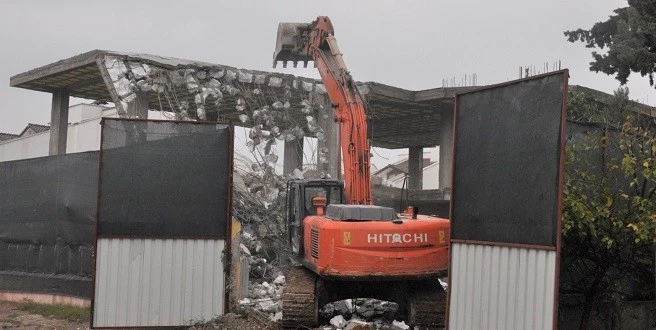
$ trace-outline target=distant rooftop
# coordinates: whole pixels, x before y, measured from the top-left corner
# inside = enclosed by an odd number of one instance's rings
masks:
[[[37,124],[29,123],[23,130],[19,135],[20,137],[31,134],[36,134],[48,131],[50,128],[50,126]]]
[[[6,141],[19,137],[19,135],[15,134],[5,133],[1,133],[0,131],[0,141]]]

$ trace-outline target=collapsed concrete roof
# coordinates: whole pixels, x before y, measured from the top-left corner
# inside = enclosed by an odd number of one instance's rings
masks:
[[[135,90],[155,90],[159,92],[147,94],[148,108],[177,112],[180,106],[188,106],[192,112],[196,110],[194,104],[199,104],[196,94],[203,93],[202,108],[205,113],[218,113],[219,118],[228,119],[242,126],[250,127],[248,120],[241,124],[239,110],[240,93],[262,93],[268,101],[288,99],[290,105],[288,123],[301,123],[302,128],[306,114],[301,111],[303,100],[310,94],[322,99],[324,104],[328,104],[323,86],[318,80],[286,74],[240,69],[223,65],[147,54],[99,50],[94,50],[10,77],[10,86],[45,92],[67,91],[70,96],[115,103],[120,113],[126,111],[127,103],[135,98]],[[411,91],[373,82],[359,83],[360,90],[368,104],[369,130],[373,146],[388,148],[427,147],[438,145],[441,112],[453,110],[453,100],[456,93],[475,88],[439,88],[421,91]],[[166,80],[170,82],[166,90],[173,92],[174,103],[166,99],[160,91],[165,90],[158,82],[162,72],[166,72]],[[213,88],[209,82],[214,78],[218,81]],[[193,75],[193,83],[184,80]],[[313,134],[303,127],[309,137]]]
[[[260,104],[273,105],[278,100],[285,102],[284,117],[280,121],[281,129],[302,131],[307,136],[313,136],[313,132],[306,125],[306,115],[330,114],[329,104],[322,83],[318,80],[286,74],[243,69],[217,64],[148,54],[99,50],[93,50],[88,52],[52,63],[14,76],[10,78],[10,86],[45,92],[67,91],[70,96],[115,103],[119,113],[125,113],[128,103],[136,98],[136,94],[145,90],[149,109],[176,112],[187,109],[195,115],[199,111],[232,121],[241,126],[252,127],[254,121],[246,119],[239,109],[253,100]],[[453,111],[455,95],[481,87],[447,87],[413,91],[373,82],[365,82],[358,85],[368,107],[369,135],[373,146],[393,149],[413,147],[431,147],[439,145],[441,114]],[[602,103],[609,102],[611,95],[581,86],[569,86],[573,90],[578,90],[593,96]],[[655,108],[642,105],[639,109],[654,116],[656,112]],[[308,101],[313,109],[314,113],[308,113]],[[322,107],[321,113],[316,113],[317,106]]]

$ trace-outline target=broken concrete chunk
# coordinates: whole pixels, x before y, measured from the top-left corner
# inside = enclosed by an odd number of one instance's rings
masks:
[[[193,92],[196,91],[199,87],[199,85],[197,81],[193,76],[194,75],[187,75],[186,78],[187,89],[189,92]]]
[[[253,79],[253,74],[249,73],[246,73],[239,71],[237,73],[237,78],[240,82],[245,83],[252,83]]]
[[[355,319],[351,319],[348,323],[344,328],[344,330],[372,330],[376,329],[373,325],[367,322],[361,320]]]
[[[258,303],[258,308],[263,311],[266,312],[270,312],[274,313],[277,312],[278,307],[278,303],[276,303],[272,301],[268,300],[270,301],[262,301]]]
[[[115,82],[114,85],[115,89],[118,96],[122,98],[133,92],[130,90],[130,82],[131,81],[124,77]]]
[[[123,61],[112,57],[106,57],[104,63],[107,70],[110,76],[110,78],[114,83],[120,79],[125,77],[125,74],[128,70]]]
[[[224,71],[222,70],[210,70],[209,74],[210,76],[211,77],[215,79],[219,79],[223,77],[224,75]]]
[[[129,94],[123,97],[123,99],[124,101],[129,103],[130,102],[131,102],[136,99],[136,94],[134,93],[130,93],[132,94]]]
[[[346,321],[342,315],[337,315],[330,319],[330,324],[334,326],[334,327],[341,328],[345,326],[347,322]]]
[[[139,80],[142,79],[147,78],[148,74],[144,68],[141,64],[142,63],[134,62],[129,62],[130,69],[135,79]]]
[[[249,250],[244,244],[240,244],[240,248],[242,252],[250,256],[251,254]]]
[[[225,80],[228,82],[230,82],[236,79],[237,75],[237,73],[235,71],[231,70],[227,70],[225,74]]]
[[[320,94],[325,94],[326,92],[325,86],[322,84],[319,83],[315,85],[315,92],[316,92]]]
[[[270,77],[269,80],[268,86],[273,87],[281,87],[283,83],[283,79],[282,78],[274,77]]]
[[[284,285],[285,283],[285,276],[281,275],[280,275],[272,282],[275,284],[280,285]],[[298,170],[297,168],[296,170]]]
[[[309,92],[313,90],[313,84],[310,82],[302,81],[302,87],[304,91]]]
[[[201,106],[197,108],[196,113],[196,115],[199,119],[204,120],[206,119],[206,112],[204,106],[201,105]]]
[[[216,79],[213,78],[208,81],[207,86],[210,88],[217,89],[221,87],[221,83]]]
[[[276,322],[281,321],[282,319],[282,312],[278,312],[276,313],[271,317],[270,318],[271,321]]]
[[[406,325],[404,321],[400,321],[394,320],[392,323],[392,325],[402,330],[406,330],[410,328],[410,326]]]
[[[264,84],[266,79],[266,75],[260,74],[254,76],[254,83],[257,84]]]
[[[146,80],[138,80],[136,84],[137,88],[141,91],[148,91],[151,89],[150,86]]]

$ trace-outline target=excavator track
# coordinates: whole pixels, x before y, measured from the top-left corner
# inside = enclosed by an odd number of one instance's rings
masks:
[[[316,286],[317,276],[312,272],[301,266],[290,268],[286,277],[286,283],[282,297],[282,324],[284,329],[311,328],[315,327],[318,322],[318,306],[316,292]]]
[[[417,325],[422,328],[435,329],[443,329],[445,325],[446,301],[447,295],[441,286],[439,282],[435,281],[420,288],[416,288],[409,299],[409,320],[411,324]]]

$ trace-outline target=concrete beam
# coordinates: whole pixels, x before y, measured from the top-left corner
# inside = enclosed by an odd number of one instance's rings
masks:
[[[419,147],[409,147],[408,166],[408,189],[421,190],[423,186],[423,148]]]
[[[439,188],[442,189],[448,188],[449,192],[445,191],[445,199],[449,199],[451,186],[452,174],[453,148],[453,123],[454,119],[453,110],[441,112],[439,144],[440,149],[439,170]]]
[[[69,103],[69,93],[66,91],[55,91],[52,95],[51,117],[49,135],[50,133],[49,150],[49,155],[58,155],[66,153],[68,123]]]
[[[303,151],[304,139],[297,139],[292,141],[284,141],[284,146],[283,175],[291,174],[295,169],[303,170],[302,166],[303,164]]]
[[[318,113],[316,117],[319,125],[323,130],[324,134],[324,140],[318,142],[317,164],[321,165],[321,171],[329,175],[333,179],[341,179],[341,153],[339,141],[339,127],[334,119],[334,115],[332,110],[327,110],[328,113]],[[321,158],[323,157],[328,163],[322,163]]]

